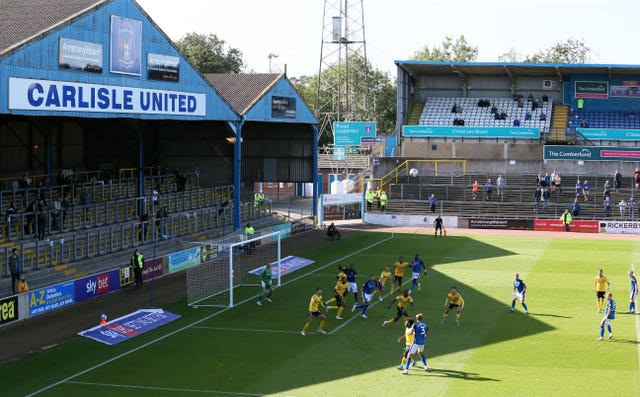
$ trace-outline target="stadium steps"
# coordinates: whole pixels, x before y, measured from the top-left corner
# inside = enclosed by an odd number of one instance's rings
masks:
[[[420,120],[420,117],[422,113],[422,111],[425,105],[424,103],[414,102],[412,105],[405,122],[406,125],[418,125]]]
[[[557,104],[554,104],[552,110],[552,115],[551,130],[547,140],[550,142],[552,142],[560,144],[567,143],[567,139],[566,130],[568,125],[569,111],[569,106]]]

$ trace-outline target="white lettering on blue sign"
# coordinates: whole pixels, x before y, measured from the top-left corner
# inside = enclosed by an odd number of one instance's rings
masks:
[[[95,84],[16,78],[9,78],[9,109],[21,110],[73,111],[82,112],[131,113],[194,116],[206,116],[206,94],[129,87],[101,85]]]

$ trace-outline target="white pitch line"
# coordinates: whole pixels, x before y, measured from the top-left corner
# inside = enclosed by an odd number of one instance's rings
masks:
[[[258,329],[236,328],[219,327],[199,326],[194,326],[193,329],[205,329],[216,330],[229,331],[246,332],[269,333],[280,333],[297,334],[301,333],[299,331],[281,330],[274,330]]]
[[[638,309],[636,308],[635,313],[631,314],[635,317],[636,333],[636,338],[637,336],[636,342],[638,353],[638,364],[640,368],[640,317],[638,314]],[[634,273],[634,275],[636,274],[633,263],[632,265],[631,263],[631,269]],[[637,297],[636,299],[636,305],[637,303]]]
[[[131,385],[118,384],[72,381],[68,381],[64,383],[70,384],[103,387],[121,388],[128,389],[157,390],[155,391],[184,392],[214,394],[221,394],[243,396],[261,396],[284,397],[295,397],[293,396],[289,396],[273,394],[257,393],[233,392],[216,390],[196,389],[177,388],[157,387],[153,386]]]
[[[107,360],[103,361],[84,370],[78,372],[66,378],[39,389],[34,392],[27,395],[26,397],[31,397],[70,381],[78,377],[133,353],[183,331],[197,325],[233,308],[228,307],[211,314],[201,319],[148,342]],[[326,264],[300,276],[294,278],[282,284],[283,286],[315,273],[338,262],[372,248],[393,238],[393,235],[354,252],[341,258]],[[259,295],[259,293],[238,303],[238,305],[255,300]]]

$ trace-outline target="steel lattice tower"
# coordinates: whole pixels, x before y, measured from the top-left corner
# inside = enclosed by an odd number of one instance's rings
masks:
[[[318,78],[318,86],[315,111],[317,119],[320,123],[320,136],[332,134],[332,125],[334,121],[366,121],[371,120],[371,116],[368,91],[367,77],[370,67],[367,58],[366,49],[363,0],[325,0],[324,4],[322,40]]]

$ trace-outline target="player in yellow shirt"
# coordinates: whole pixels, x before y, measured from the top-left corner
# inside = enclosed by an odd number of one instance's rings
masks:
[[[415,334],[413,331],[413,325],[415,321],[409,318],[405,322],[405,334],[397,338],[397,343],[400,343],[402,339],[405,339],[405,348],[403,352],[401,363],[397,368],[400,370],[404,370],[406,360],[410,355],[410,350],[415,338]],[[416,366],[416,361],[412,361],[412,366]]]
[[[327,309],[337,309],[338,311],[336,317],[336,319],[340,320],[344,319],[341,316],[345,306],[344,299],[348,292],[347,293],[348,284],[346,276],[343,276],[342,279],[337,282],[334,288],[335,293],[334,298],[330,299],[324,303]],[[329,304],[334,302],[337,304],[331,306]]]
[[[597,275],[594,280],[594,289],[596,293],[598,313],[602,312],[602,306],[604,302],[605,298],[606,291],[610,289],[610,283],[607,278],[603,274],[603,269],[599,269]]]
[[[409,290],[404,290],[403,294],[398,296],[392,301],[390,303],[387,307],[388,310],[394,302],[397,302],[397,311],[396,316],[392,319],[386,320],[382,323],[382,327],[388,324],[390,324],[398,320],[402,317],[409,317],[409,316],[406,310],[406,306],[410,303],[413,309],[414,302],[412,298],[409,294]]]
[[[456,308],[456,325],[460,325],[460,318],[462,310],[464,305],[464,301],[462,297],[455,286],[450,287],[450,292],[445,299],[445,311],[443,315],[442,324],[444,324],[449,313],[452,309]]]
[[[313,321],[313,317],[317,317],[321,320],[317,332],[324,334],[326,333],[323,329],[324,325],[326,321],[326,316],[319,311],[319,306],[326,307],[323,301],[321,288],[316,288],[315,291],[310,300],[308,310],[308,320],[305,324],[302,331],[301,330],[301,335],[305,336],[307,330]]]
[[[399,260],[395,262],[394,267],[394,281],[397,281],[398,286],[396,291],[400,291],[402,286],[402,280],[404,275],[404,271],[408,266],[409,268],[409,263],[404,261],[404,257],[400,255]]]
[[[381,272],[379,280],[379,301],[383,300],[384,292],[387,282],[390,286],[390,293],[394,292],[393,291],[393,284],[391,281],[392,274],[391,273],[388,266]]]

